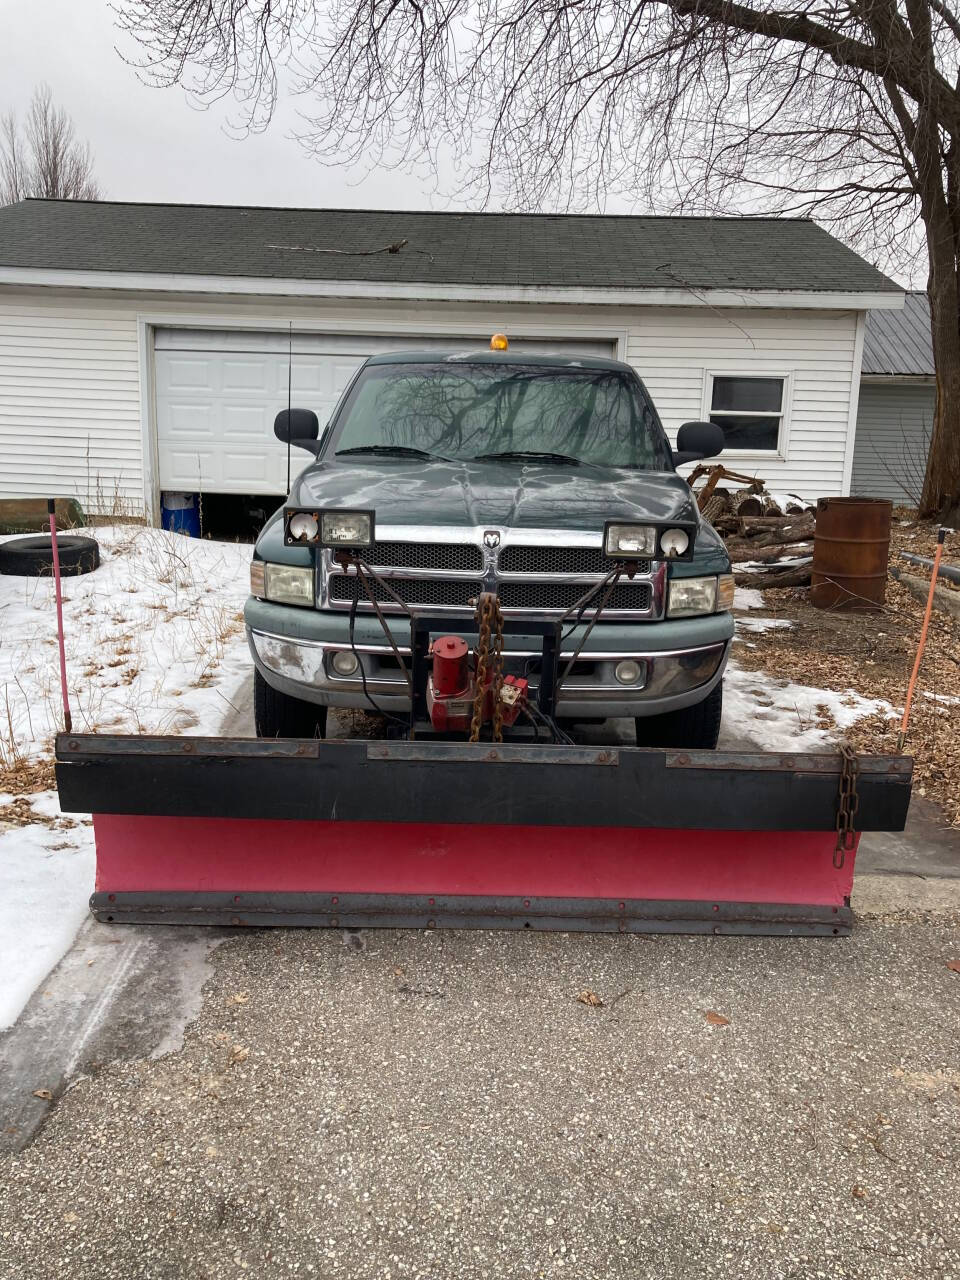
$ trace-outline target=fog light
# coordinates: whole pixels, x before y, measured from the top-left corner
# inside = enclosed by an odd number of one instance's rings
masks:
[[[639,682],[643,674],[643,670],[640,664],[633,660],[624,660],[617,665],[615,669],[615,676],[618,682],[624,685],[632,685]]]
[[[359,660],[353,652],[346,650],[339,650],[334,653],[331,659],[331,667],[336,674],[343,677],[353,677],[359,669]]]
[[[669,558],[683,555],[689,547],[689,536],[683,529],[669,529],[661,535],[660,544],[665,555]]]

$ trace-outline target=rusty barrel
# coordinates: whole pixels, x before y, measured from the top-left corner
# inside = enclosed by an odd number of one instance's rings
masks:
[[[818,608],[849,611],[877,611],[884,605],[888,566],[892,503],[881,498],[821,498],[817,503],[810,601]]]

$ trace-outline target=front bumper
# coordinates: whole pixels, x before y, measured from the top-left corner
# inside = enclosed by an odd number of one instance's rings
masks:
[[[558,715],[571,718],[644,717],[680,709],[703,700],[721,679],[729,654],[734,622],[730,614],[652,623],[597,623],[573,670],[563,683],[557,705]],[[255,664],[268,684],[281,692],[303,700],[336,707],[370,709],[359,674],[347,678],[334,673],[329,662],[334,652],[351,649],[347,618],[338,614],[287,607],[249,598],[245,611],[248,641]],[[395,713],[409,709],[405,681],[377,620],[357,616],[353,643],[364,667],[367,690],[379,707]],[[505,638],[505,671],[529,677],[532,691],[537,685],[536,662],[541,653],[539,638],[514,635]],[[620,685],[613,672],[625,658],[641,663],[644,677],[635,685]],[[403,657],[409,655],[409,627],[404,619],[390,620],[391,632]],[[573,656],[583,632],[579,629],[564,640],[560,667]],[[461,633],[470,644],[476,635],[467,629]],[[449,633],[459,634],[454,623]]]

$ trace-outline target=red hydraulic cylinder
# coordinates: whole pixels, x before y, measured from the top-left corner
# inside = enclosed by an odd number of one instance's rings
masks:
[[[433,657],[432,675],[434,696],[438,698],[453,697],[463,693],[468,688],[468,645],[463,639],[455,636],[442,636],[435,640],[432,647]]]

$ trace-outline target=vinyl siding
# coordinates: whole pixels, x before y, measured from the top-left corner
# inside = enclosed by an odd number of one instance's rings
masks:
[[[925,383],[863,383],[860,392],[851,491],[854,495],[885,498],[911,506],[919,504],[935,405],[935,385],[932,379]]]
[[[856,384],[856,313],[662,307],[635,309],[350,302],[256,298],[208,298],[0,289],[0,496],[60,494],[79,497],[92,511],[118,502],[128,509],[143,510],[145,477],[140,407],[149,393],[141,388],[138,316],[173,324],[209,324],[211,328],[293,322],[295,329],[335,333],[380,333],[410,337],[452,334],[454,346],[503,330],[519,338],[594,338],[615,341],[646,382],[672,439],[681,423],[703,416],[708,373],[763,373],[788,376],[791,393],[785,456],[731,454],[723,459],[732,468],[762,476],[773,490],[794,492],[810,499],[842,493],[851,393]]]

